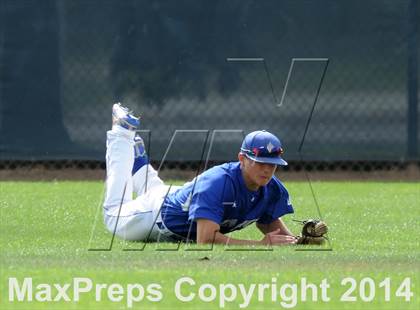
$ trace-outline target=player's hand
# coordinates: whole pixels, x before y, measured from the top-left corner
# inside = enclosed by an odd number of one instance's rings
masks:
[[[262,244],[267,245],[279,245],[296,244],[297,240],[296,237],[293,236],[280,234],[280,229],[278,229],[272,232],[268,233],[267,233],[261,241]]]

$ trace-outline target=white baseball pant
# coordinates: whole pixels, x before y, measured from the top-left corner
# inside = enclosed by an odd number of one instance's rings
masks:
[[[149,164],[142,167],[132,176],[132,169],[134,161],[134,140],[135,132],[123,128],[119,126],[113,126],[112,130],[107,132],[107,141],[106,164],[107,173],[106,186],[106,194],[104,204],[104,221],[107,228],[110,232],[125,240],[143,240],[154,241],[159,240],[166,241],[166,236],[172,235],[164,226],[161,219],[159,210],[165,197],[169,191],[175,191],[180,186],[172,187],[167,186],[159,177],[156,170]],[[137,196],[134,200],[133,193]]]

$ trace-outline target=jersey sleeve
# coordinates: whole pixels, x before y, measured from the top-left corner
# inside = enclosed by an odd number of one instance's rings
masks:
[[[224,206],[223,202],[231,200],[232,187],[233,187],[230,177],[223,173],[216,174],[216,172],[208,175],[204,174],[198,178],[193,190],[191,200],[189,207],[189,220],[194,221],[198,219],[207,219],[220,224],[222,221],[224,213]]]
[[[287,190],[284,186],[279,186],[280,194],[278,197],[277,195],[270,197],[270,201],[269,206],[266,210],[258,220],[257,223],[264,224],[269,224],[286,214],[294,213],[294,210],[290,200],[289,194]]]

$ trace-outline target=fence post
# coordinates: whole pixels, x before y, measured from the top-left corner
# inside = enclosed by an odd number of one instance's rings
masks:
[[[408,7],[408,42],[407,46],[408,52],[407,74],[408,102],[407,118],[408,122],[407,127],[407,159],[412,160],[417,159],[418,151],[418,69],[418,58],[417,52],[418,48],[418,44],[417,40],[419,35],[418,22],[417,18],[420,17],[418,12],[419,6],[418,4],[419,0],[411,0]]]

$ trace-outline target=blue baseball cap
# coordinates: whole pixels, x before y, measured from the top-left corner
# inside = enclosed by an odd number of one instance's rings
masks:
[[[285,166],[289,164],[280,156],[283,154],[283,150],[282,145],[280,141],[276,136],[269,132],[263,130],[261,131],[255,131],[248,134],[244,139],[241,148],[240,152],[250,159],[257,162],[261,163],[265,163]]]

